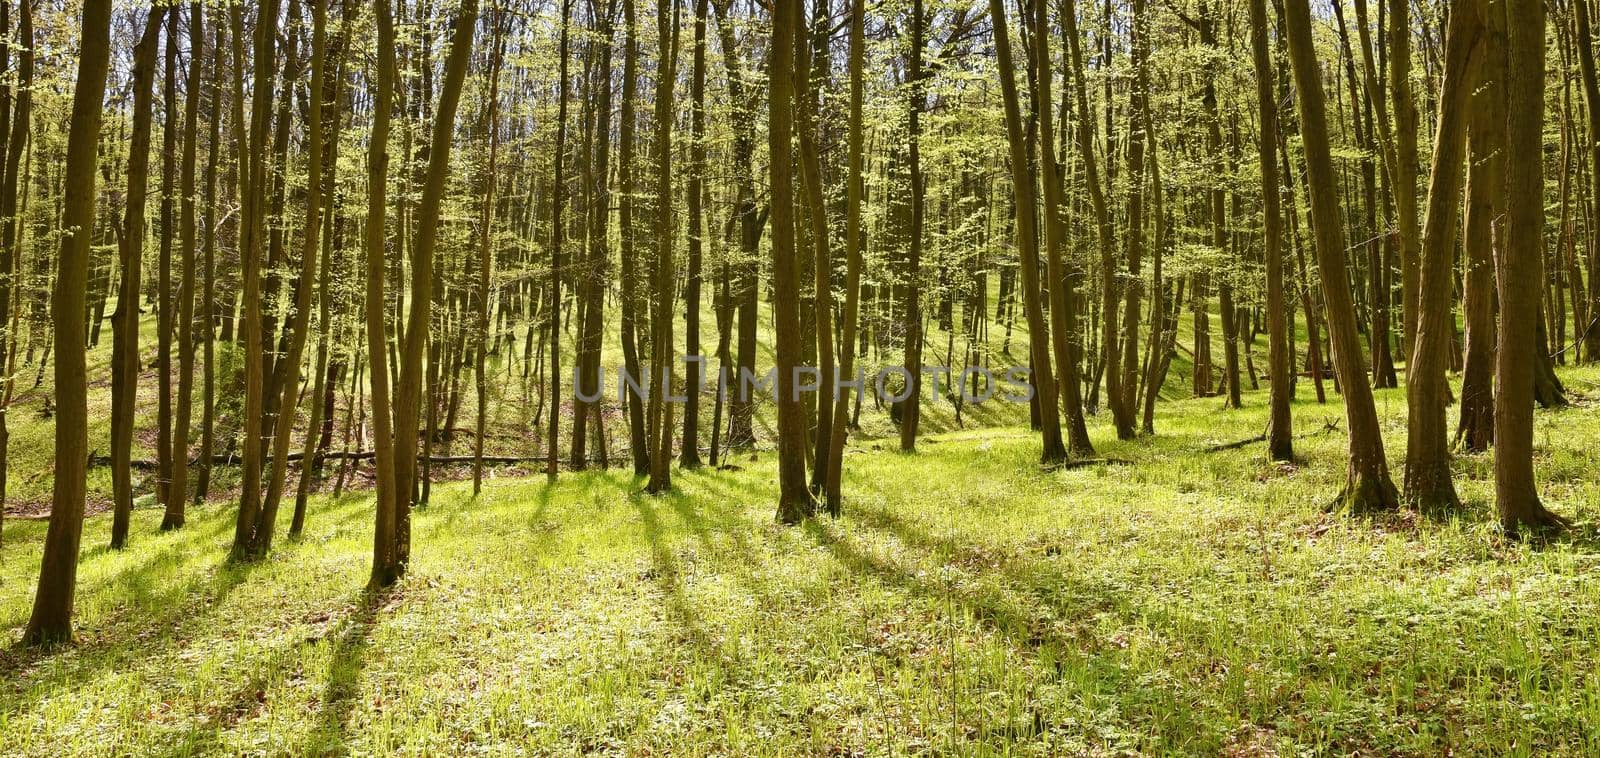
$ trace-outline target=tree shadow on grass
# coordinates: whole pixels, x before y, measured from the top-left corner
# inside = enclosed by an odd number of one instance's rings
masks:
[[[939,582],[931,573],[862,547],[847,536],[845,526],[811,521],[804,528],[846,568],[873,576],[913,594],[953,603],[985,628],[1000,635],[1020,650],[1051,653],[1058,658],[1063,655],[1093,655],[1100,652],[1100,643],[1074,622],[1107,612],[1131,615],[1131,611],[1113,586],[1070,575],[1043,562],[1019,558],[998,558],[986,554],[981,546],[967,544],[950,537],[933,534],[886,509],[859,507],[852,510],[853,521],[861,526],[887,533],[903,546],[947,565],[971,565],[975,573],[1000,579],[997,586]]]
[[[698,614],[689,602],[682,583],[683,568],[672,545],[667,544],[654,502],[648,496],[636,495],[631,498],[639,513],[642,526],[652,554],[652,565],[646,576],[654,581],[662,595],[668,615],[680,628],[682,633],[700,654],[714,658],[720,657],[717,645],[698,620]],[[670,496],[681,500],[681,493]]]
[[[261,561],[229,562],[224,549],[213,549],[216,538],[233,525],[227,513],[208,513],[208,521],[194,520],[168,544],[135,565],[112,573],[105,579],[79,589],[80,602],[107,593],[126,593],[111,612],[79,625],[76,644],[39,648],[14,646],[0,649],[0,683],[9,685],[18,696],[6,704],[10,713],[25,712],[61,692],[84,687],[109,671],[124,671],[159,659],[214,629],[214,618],[232,592],[247,581],[256,570],[293,554],[298,548],[286,545]],[[343,513],[329,513],[330,523],[342,523],[355,515],[359,508]]]
[[[318,644],[331,640],[326,686],[321,697],[316,726],[300,749],[300,753],[315,755],[346,753],[350,718],[358,704],[361,677],[378,613],[393,595],[393,588],[375,593],[363,591],[339,624],[314,641]]]

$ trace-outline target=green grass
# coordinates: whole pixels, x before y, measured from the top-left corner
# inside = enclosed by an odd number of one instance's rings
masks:
[[[1259,445],[1212,453],[1203,448],[1260,433],[1264,396],[1252,392],[1243,411],[1222,411],[1216,398],[1162,403],[1155,438],[1118,443],[1101,417],[1090,428],[1102,453],[1134,464],[1040,472],[1035,435],[1017,427],[947,433],[925,440],[914,456],[872,449],[847,456],[846,516],[789,529],[774,524],[774,461],[740,457],[741,470],[675,472],[676,493],[659,499],[637,494],[642,482],[620,471],[564,475],[558,483],[498,478],[475,500],[466,484],[438,485],[431,506],[417,515],[412,573],[393,593],[364,597],[371,526],[370,496],[315,499],[306,536],[253,566],[225,564],[232,512],[219,504],[196,510],[184,531],[160,535],[155,510],[138,510],[129,550],[102,549],[108,517],[89,518],[79,579],[78,646],[44,652],[9,648],[0,653],[0,754],[603,753],[652,754],[1152,753],[1591,754],[1600,749],[1600,542],[1595,535],[1600,418],[1591,404],[1537,415],[1538,470],[1548,502],[1581,526],[1543,544],[1508,541],[1493,526],[1489,456],[1462,457],[1456,465],[1467,510],[1458,521],[1336,519],[1321,510],[1342,485],[1344,435],[1324,426],[1343,417],[1338,405],[1295,404],[1300,465],[1269,465]],[[11,521],[0,557],[0,638],[18,639],[29,611],[45,524]],[[1391,462],[1404,457],[1403,393],[1378,392]],[[1564,372],[1576,394],[1600,395],[1600,370]]]

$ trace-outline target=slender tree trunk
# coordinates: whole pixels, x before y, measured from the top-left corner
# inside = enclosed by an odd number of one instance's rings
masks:
[[[674,83],[676,78],[676,0],[658,0],[657,11],[659,73],[657,77],[655,97],[656,221],[656,251],[652,305],[652,357],[649,376],[650,401],[648,415],[652,449],[647,493],[660,494],[671,490],[672,404],[666,399],[671,392],[671,364],[673,349],[673,293],[675,289],[675,221],[672,208],[672,138]]]
[[[394,543],[395,563],[403,575],[410,557],[410,511],[416,489],[419,440],[419,410],[423,407],[425,375],[424,355],[429,345],[434,282],[434,251],[439,233],[441,209],[449,169],[456,114],[470,54],[477,15],[477,0],[463,0],[452,23],[453,30],[438,102],[434,110],[428,162],[416,215],[416,235],[411,245],[411,286],[396,396],[394,427],[394,478],[397,493]]]
[[[1309,0],[1285,0],[1286,35],[1296,87],[1311,199],[1311,207],[1336,372],[1345,396],[1347,426],[1349,430],[1347,484],[1335,505],[1355,513],[1391,510],[1398,506],[1398,497],[1390,476],[1371,388],[1367,385],[1344,255],[1346,249],[1327,131],[1324,98],[1311,34]]]
[[[1044,107],[1038,109],[1042,183],[1044,195],[1043,212],[1025,220],[1019,219],[1017,231],[1019,251],[1026,235],[1034,262],[1031,287],[1024,282],[1024,298],[1045,296],[1037,279],[1039,225],[1044,226],[1045,268],[1049,283],[1049,322],[1030,323],[1030,346],[1037,327],[1040,353],[1030,355],[1040,410],[1044,449],[1041,462],[1053,466],[1071,455],[1085,457],[1095,454],[1088,436],[1083,409],[1081,364],[1083,351],[1078,321],[1077,265],[1065,262],[1068,243],[1065,221],[1066,201],[1051,109]],[[1042,73],[1034,78],[1035,103],[1051,103],[1047,17],[1042,3],[1033,9],[1034,67]],[[1065,22],[1066,51],[1075,58],[1081,56],[1075,21]],[[1014,203],[1033,202],[1036,193],[1031,175],[1013,173],[1013,180],[1027,176],[1026,196],[1015,194]],[[1058,403],[1065,408],[1066,421],[1065,440],[1060,425]],[[1083,87],[1080,67],[1070,69],[1078,87]],[[1079,148],[1087,144],[1082,138],[1087,127],[1080,129]],[[1027,157],[1026,140],[1018,146]],[[1054,351],[1055,372],[1050,365],[1052,347]],[[1092,161],[1092,152],[1085,152],[1086,160]]]
[[[1452,264],[1457,240],[1458,209],[1461,196],[1466,121],[1470,106],[1473,61],[1479,44],[1481,8],[1488,0],[1467,0],[1451,14],[1446,35],[1446,56],[1436,128],[1433,165],[1421,251],[1416,341],[1409,351],[1407,391],[1409,415],[1407,462],[1404,480],[1406,498],[1414,505],[1429,511],[1456,510],[1461,505],[1452,482],[1446,407],[1450,395],[1447,379],[1454,325],[1451,303],[1455,278]]]
[[[1591,362],[1600,361],[1600,77],[1597,77],[1594,56],[1594,38],[1587,0],[1573,0],[1575,23],[1577,57],[1585,99],[1589,138],[1590,180],[1589,192],[1591,201],[1587,221],[1587,257],[1589,272],[1590,319],[1581,333],[1585,359]]]
[[[167,24],[164,75],[164,102],[160,223],[156,310],[157,314],[157,383],[158,387],[157,444],[157,475],[154,489],[157,502],[165,503],[168,499],[174,466],[172,456],[174,445],[173,427],[172,358],[175,303],[172,290],[172,255],[176,232],[175,213],[177,198],[176,176],[178,167],[177,138],[181,129],[176,88],[179,10],[175,7],[163,20]]]
[[[1122,422],[1117,424],[1119,438],[1130,439],[1134,436],[1135,413],[1139,406],[1139,377],[1138,342],[1142,280],[1141,268],[1145,247],[1144,227],[1145,223],[1144,200],[1146,132],[1148,100],[1148,75],[1146,69],[1148,54],[1147,13],[1145,0],[1134,0],[1131,5],[1129,41],[1133,72],[1129,102],[1127,152],[1128,173],[1127,270],[1124,289],[1125,301],[1121,325],[1122,377],[1119,382],[1124,394],[1114,407],[1114,419]],[[1115,411],[1116,407],[1121,409],[1120,418]]]
[[[143,37],[135,48],[132,75],[133,104],[132,129],[127,168],[128,180],[122,231],[119,237],[120,271],[116,310],[113,315],[111,439],[110,443],[113,489],[112,549],[124,547],[128,531],[133,501],[131,455],[138,375],[140,370],[138,344],[143,243],[145,239],[147,180],[152,114],[152,83],[160,31],[165,11],[164,6],[154,5],[149,10]]]
[[[1269,459],[1276,461],[1293,460],[1292,429],[1290,402],[1293,382],[1292,359],[1285,320],[1287,309],[1284,294],[1280,181],[1275,153],[1278,139],[1278,113],[1272,61],[1269,51],[1269,29],[1264,0],[1249,0],[1249,13],[1259,121],[1258,152],[1264,216],[1263,249],[1266,270],[1269,352],[1269,418],[1267,441]]]
[[[227,25],[222,23],[222,10],[217,10],[214,14],[213,94],[209,115],[210,131],[206,175],[206,234],[203,242],[205,275],[204,290],[202,294],[200,319],[202,323],[203,355],[201,441],[193,500],[197,505],[205,501],[209,488],[215,442],[215,346],[217,321],[216,297],[217,269],[215,257],[220,221],[217,212],[217,163],[221,140],[221,114],[224,50],[228,42]]]
[[[86,493],[86,468],[88,456],[86,350],[86,294],[92,223],[95,217],[95,175],[103,99],[111,49],[109,37],[112,3],[108,0],[84,0],[82,11],[80,45],[62,185],[62,234],[57,277],[52,293],[52,319],[54,324],[56,412],[55,427],[55,465],[51,515],[44,542],[39,583],[23,642],[29,646],[70,641],[78,559]]]
[[[863,240],[861,227],[864,192],[864,134],[863,111],[865,38],[865,0],[847,0],[849,4],[849,39],[848,43],[849,109],[847,131],[845,240],[846,266],[844,301],[840,330],[838,375],[848,381],[855,377],[856,344],[860,317],[860,296]],[[835,396],[826,477],[826,506],[830,515],[839,516],[843,507],[841,487],[843,452],[847,434],[850,393],[841,393]]]
[[[476,498],[482,487],[484,445],[487,432],[488,403],[487,358],[492,338],[490,331],[491,286],[494,264],[494,231],[499,139],[499,76],[504,56],[503,21],[504,10],[496,7],[492,21],[493,31],[488,79],[487,110],[485,122],[488,144],[486,169],[482,180],[484,188],[478,243],[479,247],[477,290],[477,323],[476,336],[479,346],[476,355],[474,378],[476,401],[476,413],[473,455],[473,493]],[[609,51],[610,38],[608,33],[604,42]],[[609,94],[609,80],[604,86]]]
[[[566,124],[569,94],[569,28],[572,0],[561,0],[562,10],[559,49],[559,95],[552,188],[550,286],[550,306],[548,310],[550,410],[546,475],[552,482],[557,475],[561,401],[560,380],[561,311],[562,303],[561,289],[562,257],[564,244]]]
[[[182,262],[178,294],[175,342],[178,350],[178,386],[170,453],[170,477],[161,528],[165,530],[181,528],[185,521],[185,509],[188,495],[189,437],[192,412],[194,349],[193,329],[196,276],[196,167],[200,89],[204,82],[204,47],[203,12],[200,2],[191,2],[190,7],[190,70],[185,101],[185,122],[180,187],[180,235]]]
[[[18,255],[21,236],[17,218],[19,171],[24,145],[29,142],[29,128],[31,124],[32,85],[34,66],[32,2],[21,2],[19,6],[18,39],[21,45],[15,82],[7,91],[15,91],[8,144],[0,180],[0,367],[5,367],[7,377],[0,385],[0,523],[3,523],[8,465],[9,429],[6,410],[10,403],[13,384],[17,321],[12,315],[14,305],[19,306],[22,299],[16,283],[22,267]]]
[[[242,218],[243,239],[241,244],[243,315],[241,332],[244,346],[245,390],[244,416],[241,425],[244,436],[241,479],[241,497],[231,555],[235,559],[247,559],[257,554],[254,548],[262,503],[261,475],[264,461],[265,381],[261,272],[261,264],[264,258],[265,208],[267,182],[265,156],[271,107],[278,15],[277,0],[266,0],[259,6],[255,33],[254,80],[249,138],[241,155],[246,166],[240,181],[243,201]],[[242,27],[242,11],[236,11],[233,21],[237,37]]]
[[[907,147],[906,156],[910,196],[910,224],[906,270],[906,301],[904,305],[904,364],[907,381],[906,398],[901,406],[900,449],[907,452],[914,451],[921,412],[921,372],[923,343],[922,318],[922,258],[925,217],[925,197],[926,183],[921,160],[921,113],[925,107],[926,96],[923,87],[923,48],[925,44],[925,17],[922,0],[911,0],[910,43],[906,81],[910,90],[907,114]]]
[[[1533,399],[1535,363],[1542,346],[1537,329],[1543,282],[1543,169],[1542,160],[1510,160],[1505,163],[1505,243],[1495,248],[1496,275],[1501,317],[1495,375],[1495,470],[1496,498],[1503,528],[1509,533],[1566,526],[1566,520],[1545,508],[1540,501],[1533,473]],[[1507,118],[1505,153],[1517,156],[1541,156],[1543,151],[1545,68],[1545,9],[1539,0],[1507,0],[1490,8],[1488,49],[1503,51],[1505,58],[1505,101],[1500,111]]]
[[[289,448],[299,392],[300,368],[310,326],[311,300],[319,253],[322,216],[323,142],[322,114],[326,65],[326,0],[312,0],[313,36],[306,150],[308,158],[304,230],[298,284],[295,288],[294,314],[286,353],[279,364],[282,377],[272,438],[272,464],[265,499],[255,531],[253,550],[258,557],[270,550],[275,530],[276,518],[287,476]]]
[[[636,117],[638,46],[634,0],[622,0],[625,34],[619,133],[619,176],[620,194],[618,216],[620,240],[620,326],[624,360],[624,370],[629,377],[641,379],[641,366],[638,348],[636,256],[633,217],[635,187],[633,181]],[[650,473],[649,445],[642,398],[625,394],[628,410],[631,452],[635,475]],[[730,46],[725,46],[724,55],[731,55]]]
[[[825,35],[825,31],[814,30],[809,33],[797,34],[796,81],[799,158],[810,233],[814,250],[812,287],[815,303],[815,334],[819,388],[816,394],[817,423],[810,485],[814,496],[823,497],[830,474],[833,410],[828,400],[836,387],[832,283],[834,249],[830,215],[826,200],[818,134],[821,109],[820,82],[826,81],[826,49],[813,50],[809,42],[814,36]],[[824,3],[818,2],[812,26],[825,28],[828,22]]]
[[[1014,194],[1016,245],[1019,252],[1022,294],[1029,330],[1029,357],[1031,362],[1034,395],[1039,405],[1039,426],[1042,438],[1041,464],[1056,465],[1066,460],[1068,452],[1062,436],[1055,378],[1050,370],[1050,329],[1045,320],[1039,273],[1037,206],[1034,180],[1029,171],[1027,140],[1023,128],[1009,32],[1004,9],[1004,0],[988,0],[1006,122],[1009,165]],[[1046,152],[1046,187],[1048,192],[1053,153]],[[1045,208],[1059,207],[1047,197]],[[1053,279],[1052,292],[1059,288],[1060,279]],[[1055,345],[1059,355],[1063,346],[1058,341]],[[1053,311],[1060,300],[1052,300]],[[1077,37],[1072,33],[1073,46]]]
[[[1411,89],[1411,37],[1413,32],[1410,17],[1411,0],[1389,0],[1389,61],[1390,93],[1393,100],[1395,127],[1396,176],[1393,182],[1401,253],[1403,344],[1408,351],[1415,345],[1419,318],[1420,279],[1417,176],[1418,172],[1418,115]]]
[[[702,273],[702,251],[704,244],[705,223],[702,202],[705,190],[706,158],[705,126],[706,34],[707,0],[695,0],[693,38],[694,45],[691,80],[691,121],[689,143],[689,178],[687,183],[688,253],[684,298],[685,330],[685,355],[691,358],[686,363],[686,386],[680,464],[684,468],[699,468],[699,409],[704,363],[700,354],[700,320]]]
[[[373,444],[376,487],[374,557],[368,589],[377,590],[393,585],[402,575],[405,567],[397,560],[396,547],[398,499],[409,496],[409,491],[398,491],[394,465],[395,449],[390,395],[384,286],[387,266],[385,261],[390,112],[394,104],[395,36],[391,0],[374,0],[377,37],[376,83],[368,162],[368,207],[365,228],[366,263],[365,318]]]
[[[806,483],[804,442],[806,422],[797,383],[801,346],[799,315],[799,281],[796,257],[791,149],[793,96],[794,34],[803,32],[799,0],[776,0],[773,6],[773,28],[769,61],[769,167],[771,203],[773,291],[772,304],[776,343],[779,500],[776,517],[785,524],[796,524],[812,515],[813,505]]]

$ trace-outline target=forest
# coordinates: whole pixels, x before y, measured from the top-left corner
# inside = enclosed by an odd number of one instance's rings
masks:
[[[1595,754],[1600,746],[1600,172],[1600,82],[1590,0],[0,0],[0,754],[893,754]]]

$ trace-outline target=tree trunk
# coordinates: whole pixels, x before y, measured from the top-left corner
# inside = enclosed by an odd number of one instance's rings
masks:
[[[691,119],[689,143],[689,176],[687,184],[688,250],[686,280],[684,289],[685,339],[686,383],[680,466],[690,469],[699,467],[699,410],[704,364],[700,351],[700,317],[702,277],[702,256],[705,232],[703,200],[707,167],[705,132],[706,40],[707,0],[695,0],[693,35],[694,44],[691,81]]]
[[[1293,461],[1292,428],[1290,402],[1292,391],[1292,359],[1285,320],[1287,308],[1284,298],[1282,232],[1280,183],[1275,152],[1278,140],[1278,113],[1272,61],[1268,45],[1269,29],[1264,0],[1249,0],[1249,13],[1259,121],[1258,156],[1261,176],[1264,223],[1263,246],[1266,273],[1269,352],[1269,421],[1267,435],[1268,457],[1275,461]]]
[[[1408,352],[1408,448],[1404,483],[1407,500],[1425,511],[1445,512],[1461,507],[1452,480],[1446,407],[1450,395],[1447,379],[1454,325],[1451,303],[1455,277],[1452,263],[1457,240],[1457,225],[1462,177],[1466,120],[1470,107],[1471,68],[1478,53],[1481,0],[1468,0],[1451,14],[1447,30],[1446,53],[1421,254],[1416,339]]]
[[[82,13],[80,45],[63,175],[62,233],[57,276],[52,293],[51,317],[54,323],[56,412],[55,425],[55,465],[51,515],[44,543],[39,582],[32,611],[22,642],[28,646],[70,641],[78,558],[86,494],[86,468],[88,453],[88,423],[85,337],[87,277],[92,226],[95,215],[95,175],[103,99],[111,49],[109,35],[112,7],[110,0],[84,0]]]
[[[860,294],[863,244],[861,224],[864,193],[864,138],[863,105],[865,42],[865,0],[846,0],[850,5],[848,55],[849,79],[849,104],[847,144],[845,235],[846,265],[845,290],[839,345],[838,375],[846,380],[853,380],[855,373],[855,347],[860,315]],[[842,509],[842,458],[847,433],[850,393],[842,393],[835,397],[825,485],[826,504],[829,515],[838,516]]]
[[[127,168],[128,182],[119,247],[120,266],[117,308],[113,315],[111,439],[113,496],[112,549],[121,549],[125,543],[132,507],[132,471],[130,465],[138,376],[140,369],[138,342],[143,243],[145,239],[147,180],[153,104],[151,91],[156,52],[165,7],[157,5],[150,7],[143,36],[134,51],[131,87],[133,91],[133,121]]]
[[[667,398],[672,388],[670,363],[673,357],[673,295],[675,288],[675,264],[674,259],[675,225],[672,206],[672,137],[674,84],[676,77],[677,8],[675,0],[658,0],[657,9],[659,75],[655,94],[656,224],[656,250],[651,319],[652,330],[648,422],[651,438],[651,463],[646,492],[661,494],[671,490],[672,404]]]
[[[1026,137],[1023,130],[1009,34],[1002,0],[988,0],[1006,121],[1009,164],[1014,193],[1016,244],[1019,253],[1022,296],[1029,327],[1029,355],[1031,363],[1034,397],[1039,407],[1039,424],[1043,444],[1040,461],[1046,465],[1057,465],[1067,460],[1067,450],[1062,438],[1057,390],[1050,366],[1050,329],[1045,320],[1039,276],[1038,231],[1034,178],[1030,175]],[[1046,192],[1050,191],[1049,175],[1053,175],[1053,150],[1046,155]],[[1059,207],[1046,196],[1047,219],[1055,214],[1050,209]],[[1060,288],[1060,279],[1052,278],[1052,293]],[[1055,345],[1059,356],[1065,346],[1058,340]]]
[[[1497,504],[1503,528],[1509,533],[1565,526],[1566,521],[1541,505],[1533,473],[1533,399],[1535,363],[1542,346],[1537,329],[1543,283],[1543,168],[1541,160],[1510,160],[1505,163],[1505,242],[1495,250],[1496,274],[1501,316],[1495,375],[1495,476]],[[1505,153],[1520,156],[1541,156],[1543,151],[1545,67],[1545,9],[1539,0],[1509,0],[1490,8],[1488,51],[1503,51],[1505,58],[1505,100],[1499,111],[1507,118]]]
[[[397,559],[396,544],[399,498],[409,496],[409,491],[398,491],[394,465],[395,445],[390,395],[385,308],[387,183],[388,179],[390,112],[394,103],[395,37],[391,0],[374,0],[377,37],[376,84],[368,161],[368,207],[365,227],[366,265],[365,310],[365,340],[367,345],[376,492],[373,564],[368,588],[375,591],[391,586],[403,575],[404,565]]]
[[[1336,374],[1344,393],[1349,434],[1347,484],[1335,505],[1357,514],[1397,509],[1398,497],[1390,476],[1372,393],[1365,376],[1344,254],[1346,249],[1328,137],[1323,92],[1311,33],[1309,0],[1285,0],[1286,35],[1299,106],[1314,229]]]
[[[12,318],[13,302],[20,305],[20,291],[15,284],[20,267],[18,252],[20,239],[17,208],[20,162],[31,124],[32,86],[34,66],[32,3],[19,3],[18,39],[21,43],[15,82],[6,92],[15,92],[8,144],[0,180],[0,365],[6,368],[7,377],[0,385],[0,525],[3,521],[8,471],[9,428],[4,408],[10,404],[13,382],[17,322]]]
[[[476,498],[482,487],[484,446],[487,433],[488,401],[487,359],[492,337],[490,332],[491,286],[494,264],[494,232],[499,136],[499,77],[504,55],[504,10],[496,6],[492,22],[493,35],[488,76],[487,111],[485,118],[485,128],[488,143],[486,168],[482,180],[484,187],[478,243],[477,298],[477,320],[476,337],[479,346],[475,353],[474,385],[476,400],[476,411],[473,456],[473,493]],[[605,43],[609,60],[610,35],[606,34]],[[608,80],[605,86],[608,95],[610,85]]]
[[[794,34],[803,33],[799,0],[776,0],[773,6],[773,27],[769,62],[769,164],[772,237],[771,248],[773,296],[772,303],[776,348],[779,499],[776,516],[781,523],[796,524],[812,515],[813,503],[806,482],[804,442],[806,422],[797,384],[801,345],[798,296],[799,282],[796,257],[791,153]]]

